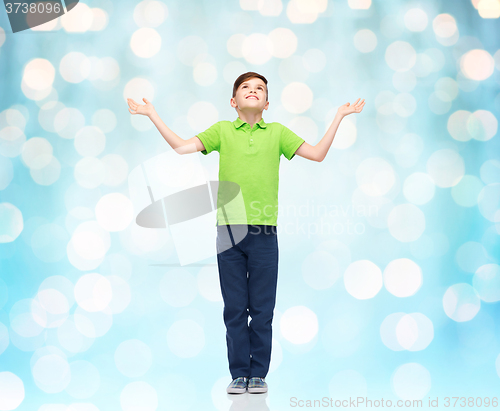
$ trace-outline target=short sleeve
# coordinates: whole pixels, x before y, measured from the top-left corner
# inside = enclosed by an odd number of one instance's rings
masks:
[[[219,151],[220,147],[220,134],[221,122],[219,121],[211,126],[206,130],[196,135],[200,139],[206,149],[200,152],[205,155],[209,154],[212,151]]]
[[[280,152],[290,161],[295,155],[296,151],[305,140],[297,135],[292,131],[286,127],[282,125],[282,128],[280,136]]]

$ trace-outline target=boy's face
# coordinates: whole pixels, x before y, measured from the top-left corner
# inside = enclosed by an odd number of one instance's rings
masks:
[[[242,83],[237,90],[235,97],[231,98],[231,106],[235,108],[238,112],[253,113],[261,113],[264,109],[268,110],[269,103],[266,99],[266,95],[267,89],[265,83],[259,78],[250,78]]]

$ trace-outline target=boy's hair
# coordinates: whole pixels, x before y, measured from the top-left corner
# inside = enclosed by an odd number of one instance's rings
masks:
[[[237,90],[242,83],[251,78],[255,78],[256,77],[260,79],[265,83],[266,87],[266,101],[268,101],[268,89],[267,85],[268,83],[267,79],[263,76],[255,72],[248,72],[239,76],[236,80],[233,87],[233,92],[232,97],[234,98]]]

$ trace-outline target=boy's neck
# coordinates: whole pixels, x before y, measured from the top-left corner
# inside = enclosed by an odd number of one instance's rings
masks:
[[[262,118],[262,112],[258,113],[246,113],[240,112],[239,114],[239,118],[244,122],[248,123],[249,124],[252,129],[253,125],[259,122]]]

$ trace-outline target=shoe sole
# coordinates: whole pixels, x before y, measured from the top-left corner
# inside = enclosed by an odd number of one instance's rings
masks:
[[[230,394],[241,394],[246,392],[246,388],[229,388],[231,389],[227,389],[227,393]]]
[[[250,393],[264,393],[268,391],[267,388],[249,388],[248,391]]]

